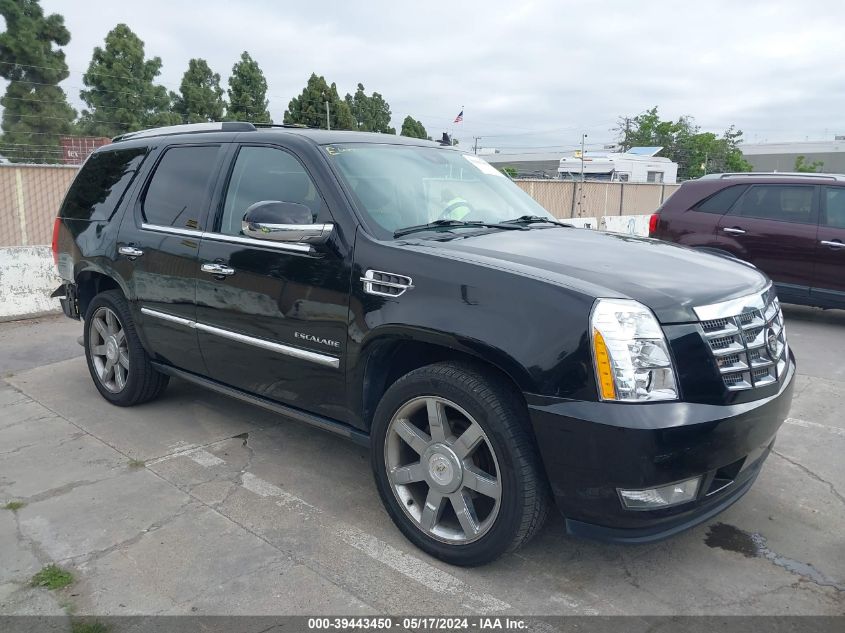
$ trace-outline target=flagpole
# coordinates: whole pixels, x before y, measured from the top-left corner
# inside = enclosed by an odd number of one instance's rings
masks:
[[[450,140],[452,141],[452,145],[454,146],[454,142],[455,136],[454,137],[456,123],[454,119],[451,128]],[[458,115],[462,117],[462,121],[463,123],[464,110],[464,106],[462,105]]]

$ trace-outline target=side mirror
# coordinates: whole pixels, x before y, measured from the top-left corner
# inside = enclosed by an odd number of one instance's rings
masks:
[[[311,211],[307,206],[297,203],[277,201],[259,201],[250,206],[246,211],[242,223],[242,231],[245,236],[256,239],[280,242],[299,242],[313,244],[323,243],[327,241],[333,229],[333,224],[314,224]]]

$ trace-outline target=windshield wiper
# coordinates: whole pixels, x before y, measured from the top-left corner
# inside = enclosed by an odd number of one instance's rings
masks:
[[[521,229],[524,228],[513,224],[497,223],[492,223],[480,221],[469,221],[446,219],[440,219],[428,223],[399,229],[394,232],[394,239],[414,232],[429,230],[446,227],[471,227],[512,229]]]
[[[535,215],[524,215],[517,218],[504,221],[501,224],[527,224],[544,223],[573,228],[573,225],[561,222],[557,220]]]

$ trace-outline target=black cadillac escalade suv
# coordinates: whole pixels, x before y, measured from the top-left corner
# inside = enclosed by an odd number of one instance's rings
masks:
[[[769,280],[751,265],[653,240],[576,229],[558,222],[501,173],[473,155],[433,143],[396,136],[224,123],[180,126],[127,134],[90,156],[71,187],[56,220],[53,248],[64,285],[56,291],[68,316],[85,320],[84,341],[89,371],[103,398],[124,407],[159,397],[171,376],[182,378],[368,445],[377,488],[394,523],[413,543],[436,557],[462,565],[480,564],[526,542],[539,528],[553,500],[571,533],[631,543],[660,539],[706,520],[740,498],[754,482],[790,406],[795,363],[787,344],[780,306]]]

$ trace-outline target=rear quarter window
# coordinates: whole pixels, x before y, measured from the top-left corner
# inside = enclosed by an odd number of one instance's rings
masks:
[[[845,229],[845,187],[825,187],[825,212],[824,225],[833,228]]]
[[[94,153],[85,163],[69,189],[60,211],[60,217],[79,220],[100,221],[109,220],[117,209],[125,193],[135,176],[147,152],[145,147]]]
[[[744,185],[737,185],[728,187],[717,192],[695,205],[694,210],[702,212],[723,214],[729,210],[745,190],[748,187]]]

